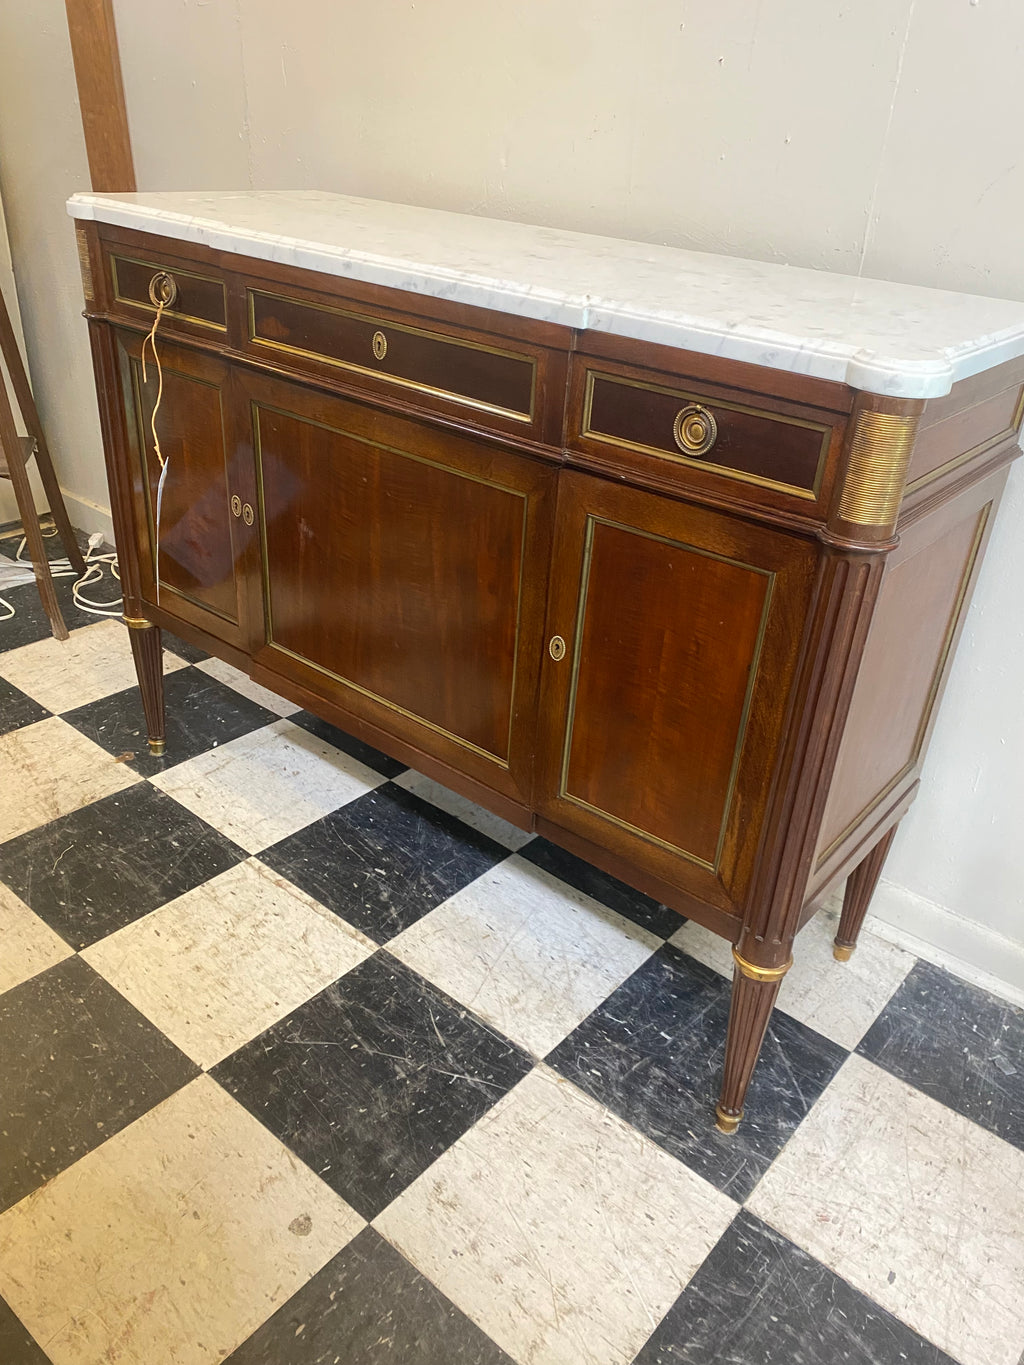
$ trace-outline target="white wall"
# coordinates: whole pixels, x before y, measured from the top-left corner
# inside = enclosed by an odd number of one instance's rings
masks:
[[[1024,7],[1016,0],[794,0],[773,6],[760,0],[519,0],[377,0],[371,5],[324,0],[164,0],[159,5],[117,0],[116,8],[139,185],[146,188],[318,187],[888,278],[1024,299],[1024,159],[1021,155]],[[1016,602],[1024,582],[1024,471],[1017,467],[996,531],[937,730],[920,800],[903,825],[875,905],[879,914],[1024,986],[1024,741],[1020,705],[1024,672],[1024,624]],[[97,502],[103,497],[71,233],[59,205],[85,178],[60,0],[0,0],[0,166],[34,370],[68,487]]]

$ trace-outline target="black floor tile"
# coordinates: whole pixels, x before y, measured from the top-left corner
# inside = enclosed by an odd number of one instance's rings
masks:
[[[0,1361],[5,1365],[50,1365],[50,1359],[36,1343],[7,1304],[0,1298]]]
[[[714,1125],[714,1107],[720,1088],[731,987],[719,974],[666,944],[584,1021],[547,1059],[550,1065],[733,1198],[744,1201],[847,1056],[846,1051],[776,1010],[748,1094],[745,1116],[737,1133],[725,1136]]]
[[[80,958],[74,956],[0,996],[0,1209],[6,1209],[162,1101],[197,1074],[198,1068]]]
[[[716,1361],[754,1365],[795,1365],[799,1362],[827,1365],[956,1365],[951,1358],[745,1210],[740,1212],[635,1360],[634,1365],[705,1365]]]
[[[144,775],[151,775],[276,721],[279,717],[193,666],[165,675],[164,686],[167,735],[166,755],[157,759],[149,754],[140,694],[135,686],[63,714],[65,719],[108,752],[117,755],[130,752],[129,767]]]
[[[542,838],[536,838],[520,850],[520,855],[540,868],[660,937],[668,938],[685,923],[684,917],[668,907]]]
[[[0,735],[6,734],[46,718],[51,714],[47,709],[2,678],[0,678]]]
[[[389,955],[377,953],[212,1070],[213,1076],[363,1216],[372,1219],[531,1069],[530,1058]]]
[[[260,859],[379,943],[383,944],[506,857],[510,851],[438,808],[389,782],[261,852]]]
[[[391,779],[406,771],[407,766],[308,711],[300,711],[288,717],[291,722],[300,726],[367,766]]]
[[[371,1228],[367,1228],[327,1265],[225,1361],[225,1365],[369,1365],[514,1365],[513,1360]]]
[[[52,632],[49,621],[42,608],[37,587],[34,582],[0,592],[1,596],[15,609],[14,617],[0,621],[0,653],[51,637]],[[73,596],[73,576],[55,578],[54,583],[57,599],[68,631],[100,621],[103,617],[84,611],[76,605]],[[109,581],[101,585],[104,591],[111,586]],[[0,554],[6,553],[1,543]],[[12,556],[16,545],[9,551]]]
[[[205,660],[211,657],[209,652],[198,646],[194,645],[165,629],[162,633],[162,643],[165,649],[169,650],[179,657],[185,659],[194,664]]]
[[[84,948],[243,860],[246,853],[171,798],[146,783],[139,783],[0,845],[0,878],[74,948]]]
[[[857,1051],[893,1074],[1024,1151],[1024,1009],[1013,1006],[927,962],[918,961],[860,1043]]]

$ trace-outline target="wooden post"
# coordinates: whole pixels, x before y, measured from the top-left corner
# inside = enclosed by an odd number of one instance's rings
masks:
[[[112,0],[66,0],[67,17],[92,187],[97,192],[135,191],[136,184],[113,11]]]

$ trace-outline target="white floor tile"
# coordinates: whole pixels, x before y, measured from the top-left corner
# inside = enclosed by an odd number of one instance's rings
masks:
[[[393,779],[396,784],[451,814],[479,832],[515,852],[535,837],[533,833],[522,830],[422,774],[410,769]]]
[[[265,866],[252,860],[238,865],[93,945],[81,955],[201,1067],[214,1065],[361,962],[376,949],[369,940]]]
[[[247,851],[254,854],[383,783],[384,778],[330,744],[284,718],[162,772],[152,782]]]
[[[850,1057],[747,1202],[755,1213],[964,1365],[1018,1365],[1024,1340],[1024,1153],[854,1054]]]
[[[209,658],[197,664],[197,668],[233,689],[249,699],[282,717],[291,716],[302,708],[255,682],[242,672],[224,661],[216,658]]]
[[[0,883],[0,994],[73,954],[74,950],[8,888]]]
[[[388,950],[534,1054],[543,1057],[660,946],[660,940],[614,912],[514,855],[477,879],[391,941]]]
[[[202,1076],[0,1216],[0,1292],[56,1365],[214,1365],[232,1350],[359,1231],[364,1221],[210,1078]]]
[[[52,712],[65,712],[136,685],[137,681],[127,629],[119,620],[107,620],[73,630],[65,643],[50,637],[0,654],[0,675]],[[164,672],[168,673],[187,666],[186,661],[164,649]]]
[[[831,948],[838,926],[838,914],[822,909],[802,930],[795,941],[793,966],[783,981],[777,1003],[779,1008],[847,1049],[854,1049],[915,963],[914,956],[864,931],[854,955],[846,964],[835,961]],[[734,966],[728,941],[692,922],[685,923],[670,940],[675,946],[731,979]]]
[[[60,718],[51,717],[0,737],[0,837],[0,843],[140,781],[140,777]]]
[[[545,1068],[536,1069],[451,1148],[375,1221],[375,1227],[522,1365],[627,1365],[735,1215],[736,1205],[664,1151]]]

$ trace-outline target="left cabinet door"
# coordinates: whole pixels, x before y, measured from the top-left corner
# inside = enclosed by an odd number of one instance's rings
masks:
[[[227,643],[248,651],[257,624],[251,614],[259,611],[259,593],[248,594],[247,583],[259,581],[258,544],[254,527],[255,485],[251,442],[237,420],[232,368],[222,359],[158,339],[163,384],[148,347],[144,377],[141,336],[120,330],[115,334],[127,444],[126,450],[143,600]],[[163,494],[158,498],[162,456],[166,464]],[[155,449],[154,425],[161,455]]]

